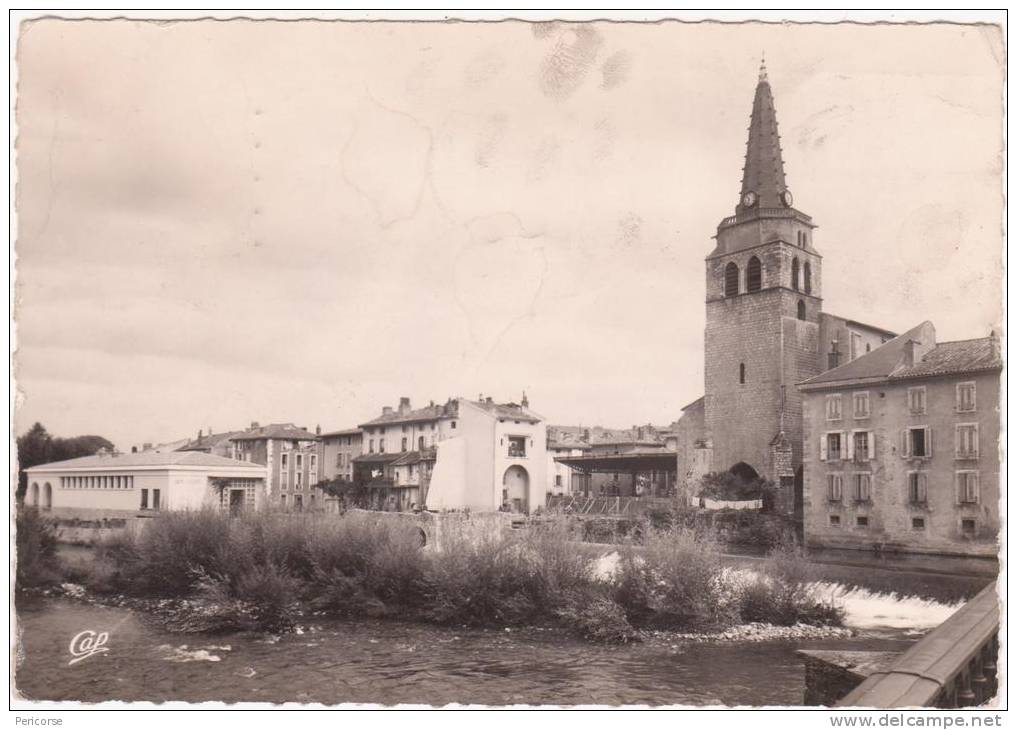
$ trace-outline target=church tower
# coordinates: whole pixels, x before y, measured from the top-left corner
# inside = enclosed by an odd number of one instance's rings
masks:
[[[733,469],[751,476],[752,471],[789,488],[802,460],[802,408],[796,383],[819,373],[819,326],[821,307],[821,258],[812,245],[815,226],[810,216],[794,208],[792,195],[787,185],[772,93],[764,61],[760,69],[752,110],[740,194],[733,215],[719,222],[715,248],[706,259],[705,392],[704,411],[706,443],[714,471]]]

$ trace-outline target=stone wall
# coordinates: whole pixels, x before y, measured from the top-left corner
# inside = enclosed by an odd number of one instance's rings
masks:
[[[999,373],[904,381],[806,393],[805,418],[805,531],[809,546],[967,555],[995,556],[998,550],[1000,480],[999,475]],[[865,462],[843,459],[821,461],[820,439],[829,431],[850,432],[867,429],[874,439],[874,458]],[[901,451],[901,433],[908,427],[927,426],[931,429],[932,453],[930,458],[906,458]],[[959,459],[954,436],[957,423],[977,423],[979,428],[979,454],[977,459]],[[980,494],[977,504],[960,504],[957,495],[956,472],[960,470],[977,470]],[[976,412],[959,414],[956,409],[956,383],[974,381],[976,385]],[[907,479],[911,470],[927,474],[927,505],[910,504]],[[926,387],[926,414],[912,416],[907,406],[907,388],[917,386]],[[871,473],[871,499],[861,502],[854,499],[854,481],[856,473]],[[856,390],[869,392],[870,417],[854,418],[851,399]],[[836,393],[842,396],[842,418],[836,422],[826,420],[826,395]],[[827,482],[829,474],[842,474],[843,493],[841,501],[828,500]],[[962,520],[975,520],[974,532],[965,533]],[[913,519],[924,519],[924,528],[916,529]],[[831,524],[831,515],[839,517],[839,524]],[[858,524],[863,517],[868,524]]]

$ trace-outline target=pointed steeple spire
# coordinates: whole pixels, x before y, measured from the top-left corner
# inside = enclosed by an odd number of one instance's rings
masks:
[[[752,108],[745,162],[741,188],[741,196],[737,209],[738,214],[756,208],[790,208],[790,196],[785,196],[786,184],[775,110],[766,67],[764,54],[759,71],[759,76]]]

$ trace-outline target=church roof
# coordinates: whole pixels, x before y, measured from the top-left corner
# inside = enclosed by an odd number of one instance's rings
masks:
[[[741,190],[742,199],[736,209],[739,214],[751,208],[788,208],[781,195],[787,188],[774,103],[764,61],[761,65],[751,115]],[[743,202],[745,194],[750,192],[756,194],[756,202],[747,208]]]
[[[872,351],[845,364],[827,371],[800,384],[805,389],[862,384],[872,382],[962,374],[994,370],[1003,367],[998,344],[993,336],[967,340],[935,343],[935,332],[930,322],[924,322]],[[909,366],[905,355],[909,342],[923,343],[929,345],[929,349]]]

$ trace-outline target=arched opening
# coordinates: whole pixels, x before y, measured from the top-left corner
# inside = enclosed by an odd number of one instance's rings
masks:
[[[791,276],[792,287],[795,291],[799,291],[799,272],[800,266],[798,258],[796,257],[792,259]]]
[[[758,472],[750,465],[744,462],[738,462],[729,469],[730,472],[745,482],[750,482],[759,478]]]
[[[802,321],[806,320],[806,306],[803,300],[799,300],[797,306],[797,318]]]
[[[33,483],[30,490],[28,504],[34,506],[39,506],[39,486],[37,483]]]
[[[50,510],[52,507],[52,486],[48,481],[44,486],[43,493],[43,497],[42,508],[45,510]]]
[[[761,281],[762,277],[761,266],[761,262],[757,257],[753,256],[748,262],[747,271],[747,292],[758,292],[761,288]]]
[[[804,285],[804,289],[805,293],[811,293],[812,288],[811,277],[811,268],[810,263],[806,262],[803,267]]]
[[[514,464],[505,471],[503,478],[503,508],[507,508],[514,512],[524,513],[528,512],[528,491],[529,477],[525,468]]]
[[[739,383],[744,384],[746,380],[746,368],[744,363],[740,363],[739,368]]]
[[[726,297],[736,296],[739,291],[739,270],[737,265],[733,262],[729,262],[725,267],[724,282],[724,292]]]

